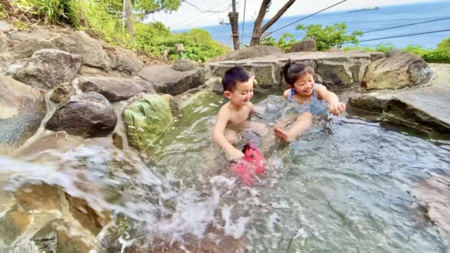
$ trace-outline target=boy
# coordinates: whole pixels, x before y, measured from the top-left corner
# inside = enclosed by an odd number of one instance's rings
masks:
[[[250,75],[247,71],[240,67],[233,67],[226,71],[222,80],[225,97],[230,101],[222,106],[218,113],[212,133],[212,137],[215,142],[224,149],[227,155],[236,160],[242,158],[244,155],[242,151],[234,147],[238,139],[238,132],[249,127],[257,127],[257,123],[249,123],[248,118],[253,109],[253,105],[250,101],[253,96],[254,77]]]

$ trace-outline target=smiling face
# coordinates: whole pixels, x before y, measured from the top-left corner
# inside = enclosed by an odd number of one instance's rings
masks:
[[[314,81],[313,75],[310,73],[305,73],[299,77],[291,88],[294,88],[299,95],[308,96],[312,95],[313,91]]]
[[[254,80],[255,79],[251,78],[247,81],[243,82],[237,82],[236,85],[232,91],[225,91],[225,96],[229,99],[231,104],[238,106],[242,106],[246,104],[251,100],[253,96],[253,92]]]

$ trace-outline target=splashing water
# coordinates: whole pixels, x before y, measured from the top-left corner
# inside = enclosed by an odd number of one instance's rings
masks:
[[[213,252],[232,252],[236,248],[253,252],[365,251],[372,252],[444,252],[449,250],[449,239],[441,232],[441,228],[421,219],[419,210],[423,204],[414,193],[415,187],[433,173],[450,176],[449,164],[450,146],[446,144],[436,145],[428,141],[405,133],[386,130],[378,125],[357,119],[333,118],[332,134],[315,128],[287,147],[271,151],[271,155],[266,158],[266,172],[253,187],[246,186],[234,177],[220,157],[210,157],[216,150],[210,140],[208,131],[218,107],[209,103],[201,110],[196,107],[196,113],[192,113],[188,122],[180,120],[171,134],[177,137],[167,144],[161,159],[153,162],[150,167],[137,156],[119,150],[93,145],[80,146],[64,152],[49,150],[35,154],[19,161],[8,157],[0,157],[0,186],[12,192],[22,185],[33,182],[59,186],[70,195],[84,199],[96,210],[110,210],[115,219],[124,216],[134,221],[127,231],[120,239],[123,251],[144,241],[150,242],[156,238],[166,241],[168,245],[180,244],[179,248],[190,252],[189,244],[207,239],[218,245],[228,237],[235,239],[234,244],[222,249],[212,248]],[[151,251],[151,242],[144,249]]]

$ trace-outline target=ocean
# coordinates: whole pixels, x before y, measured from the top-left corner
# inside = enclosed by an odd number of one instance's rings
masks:
[[[372,9],[362,9],[358,11],[345,11],[329,12],[315,15],[297,23],[296,21],[308,15],[293,16],[280,18],[274,25],[267,30],[268,32],[275,31],[271,36],[277,39],[284,33],[292,33],[297,40],[304,38],[305,32],[295,29],[297,24],[302,24],[306,26],[312,24],[331,25],[338,22],[345,22],[349,33],[356,30],[366,32],[363,36],[359,37],[361,47],[374,47],[379,44],[390,44],[398,48],[402,48],[411,45],[419,45],[425,48],[436,48],[437,44],[444,39],[450,37],[450,0],[441,1],[400,5],[386,6],[382,6]],[[230,25],[226,24],[201,27],[210,33],[213,39],[229,46],[232,47],[231,30]],[[253,27],[253,22],[244,22],[244,38],[243,42],[248,45]],[[400,37],[398,36],[418,33],[427,33],[419,35]],[[388,28],[397,26],[402,26],[397,28],[379,31],[372,31],[375,30]],[[242,36],[242,22],[239,22],[239,35]],[[295,23],[282,29],[281,28],[295,21]],[[379,39],[384,37],[398,37],[394,38]],[[447,30],[442,32],[429,33],[435,31],[440,31]],[[409,25],[407,24],[419,23],[421,24]],[[180,32],[183,30],[173,31]]]

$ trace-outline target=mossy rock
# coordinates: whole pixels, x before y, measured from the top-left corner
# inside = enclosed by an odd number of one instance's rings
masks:
[[[155,94],[147,94],[142,99],[135,102],[126,107],[124,111],[124,120],[127,127],[127,134],[130,145],[141,151],[145,151],[147,153],[156,153],[159,151],[161,138],[162,138],[174,120],[168,103],[163,97]]]

